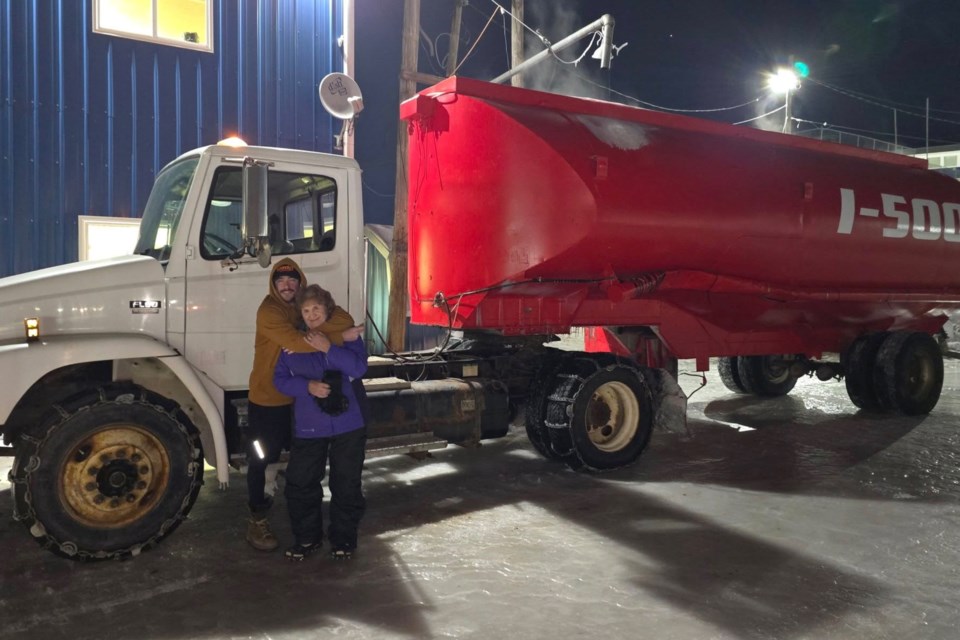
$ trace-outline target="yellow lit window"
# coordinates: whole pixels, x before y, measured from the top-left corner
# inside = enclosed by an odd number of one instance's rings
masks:
[[[212,0],[93,0],[94,14],[94,31],[108,34],[212,52]]]

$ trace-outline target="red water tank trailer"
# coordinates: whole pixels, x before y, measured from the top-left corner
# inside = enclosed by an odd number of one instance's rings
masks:
[[[674,356],[706,362],[707,357],[778,353],[816,355],[844,350],[859,334],[903,330],[935,333],[943,323],[944,311],[960,305],[960,277],[952,261],[960,250],[960,182],[928,170],[923,160],[589,99],[575,98],[454,77],[419,93],[400,107],[409,132],[409,283],[414,323],[522,334],[565,332],[574,326],[650,326]]]

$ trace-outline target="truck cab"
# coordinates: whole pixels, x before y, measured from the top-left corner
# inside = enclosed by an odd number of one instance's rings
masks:
[[[144,213],[135,255],[62,266],[0,280],[0,366],[20,373],[0,394],[0,430],[15,454],[12,477],[16,514],[41,544],[66,558],[89,559],[135,555],[169,534],[189,511],[202,483],[204,461],[217,468],[218,482],[227,483],[230,460],[242,451],[242,410],[252,363],[256,310],[268,289],[268,275],[253,251],[244,251],[243,170],[245,159],[269,167],[262,199],[265,233],[259,239],[261,256],[282,255],[296,260],[309,279],[330,290],[339,304],[361,319],[364,307],[363,230],[359,169],[353,160],[327,154],[218,144],[186,153],[166,166],[158,175]]]
[[[266,273],[255,256],[239,253],[245,247],[243,209],[243,159],[252,158],[270,166],[266,197],[268,227],[265,240],[273,256],[287,256],[297,261],[311,283],[319,283],[333,294],[335,300],[356,318],[363,318],[364,302],[363,219],[359,168],[354,160],[327,154],[256,147],[211,146],[181,156],[161,172],[145,210],[135,254],[151,256],[163,264],[166,289],[166,341],[218,387],[227,390],[245,389],[251,364],[255,313],[268,288]]]
[[[0,281],[0,366],[21,374],[0,392],[0,430],[15,456],[11,475],[16,515],[41,545],[69,559],[92,560],[137,555],[170,534],[189,512],[202,484],[204,463],[215,466],[219,484],[226,485],[230,466],[243,466],[246,393],[252,362],[257,307],[268,292],[268,268],[274,256],[296,260],[309,282],[321,284],[360,323],[365,313],[365,265],[360,170],[353,159],[305,151],[217,144],[183,154],[160,171],[144,212],[135,255],[56,267]],[[482,368],[473,357],[424,365],[417,356],[380,362],[369,371],[368,455],[419,452],[506,433],[508,414],[505,386],[449,377],[476,377]],[[394,377],[406,366],[429,380],[412,382]]]

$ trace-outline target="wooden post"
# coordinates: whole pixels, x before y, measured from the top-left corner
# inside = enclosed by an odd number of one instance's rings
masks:
[[[408,191],[407,186],[408,140],[406,122],[398,122],[393,240],[387,334],[387,346],[394,351],[404,350],[406,320],[408,307],[407,288],[408,259],[407,242]],[[420,13],[420,0],[404,0],[402,59],[400,79],[400,102],[404,101],[416,93],[416,82],[411,78],[418,70],[418,60]]]
[[[511,11],[514,18],[511,22],[511,68],[518,66],[524,61],[524,28],[521,23],[524,19],[524,0],[512,0],[512,7]],[[522,74],[517,74],[511,78],[512,85],[516,87],[524,87]]]
[[[458,54],[462,15],[462,10],[466,3],[466,0],[457,0],[455,5],[450,34],[450,45],[449,52],[446,63],[445,72],[448,77],[453,75],[457,67],[458,61]]]

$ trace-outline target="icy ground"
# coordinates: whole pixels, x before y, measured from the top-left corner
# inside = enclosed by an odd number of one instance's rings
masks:
[[[580,475],[536,456],[520,431],[475,450],[448,448],[424,463],[405,457],[370,460],[364,478],[369,507],[356,560],[338,564],[323,555],[296,565],[249,548],[244,540],[244,478],[236,473],[227,492],[218,492],[212,471],[189,520],[158,548],[132,561],[80,565],[43,552],[8,515],[0,519],[0,638],[159,638],[312,638],[635,639],[879,639],[960,637],[960,532],[960,365],[950,361],[942,400],[930,416],[918,418],[860,416],[847,399],[842,384],[803,380],[788,398],[761,401],[730,395],[715,377],[689,400],[689,435],[657,434],[636,466],[600,476]],[[271,518],[282,541],[290,541],[282,497]],[[0,514],[13,512],[6,485],[0,491]],[[683,375],[680,383],[689,392],[697,388],[698,378]]]

